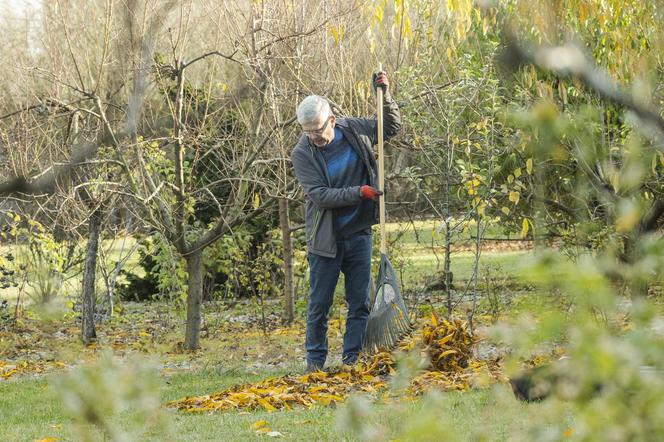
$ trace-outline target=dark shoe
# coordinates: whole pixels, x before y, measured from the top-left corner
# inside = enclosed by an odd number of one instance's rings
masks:
[[[353,356],[355,357],[348,357],[342,360],[342,362],[344,365],[351,366],[355,365],[357,362],[357,356]]]
[[[307,361],[307,364],[306,373],[310,373],[320,371],[324,370],[323,369],[323,364]]]

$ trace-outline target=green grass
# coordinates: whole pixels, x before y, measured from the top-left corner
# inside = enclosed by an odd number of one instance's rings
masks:
[[[374,405],[368,421],[385,429],[389,434],[406,436],[410,440],[438,440],[445,434],[449,440],[472,440],[483,435],[490,435],[489,440],[513,440],[518,439],[530,414],[538,412],[538,405],[525,405],[510,398],[507,386],[499,386],[493,389],[443,393],[435,400],[420,399],[414,402],[394,405]],[[190,414],[166,409],[170,440],[207,441],[230,441],[265,440],[265,436],[258,436],[252,428],[252,423],[265,419],[272,430],[282,432],[287,440],[310,441],[356,440],[350,430],[341,430],[337,423],[339,414],[344,413],[342,404],[338,409],[330,407],[319,407],[289,411],[241,413],[237,412]],[[0,383],[0,408],[2,415],[0,426],[3,441],[32,441],[52,436],[61,440],[73,440],[76,436],[72,422],[65,414],[53,383],[55,375],[39,379],[24,379]],[[160,394],[164,402],[189,395],[204,394],[219,390],[234,384],[254,381],[277,373],[249,375],[238,372],[220,372],[213,369],[175,375],[162,383]],[[132,411],[128,410],[113,417],[111,423],[122,429],[129,422]],[[141,440],[164,440],[164,434],[156,435],[154,429],[146,427]]]
[[[99,246],[100,254],[103,252],[106,259],[103,260],[98,256],[98,265],[106,264],[106,270],[110,273],[113,269],[116,262],[120,259],[126,257],[137,240],[130,236],[126,236],[103,240]],[[31,262],[26,251],[26,246],[20,245],[2,244],[0,247],[0,256],[4,256],[10,252],[15,256],[18,262],[26,262],[34,267],[37,263]],[[59,293],[61,294],[70,293],[79,293],[81,286],[82,270],[73,275],[66,275]],[[140,275],[144,274],[144,270],[140,266],[138,253],[133,253],[125,263],[124,270]],[[0,299],[7,299],[11,303],[16,301],[19,291],[18,287],[10,287],[5,289],[0,289]],[[28,283],[24,288],[22,295],[23,302],[28,304],[32,302],[31,293],[34,291]],[[100,275],[97,279],[97,286],[99,290],[105,290]],[[28,267],[34,273],[45,270]],[[85,242],[80,242],[81,251],[84,253]],[[28,276],[29,281],[35,279]],[[122,282],[122,276],[118,279]]]
[[[164,304],[153,303],[128,305],[122,317],[115,318],[114,325],[125,327],[133,342],[145,325],[169,317],[158,341],[146,351],[160,361],[181,362],[196,361],[189,370],[179,369],[169,377],[161,376],[159,391],[161,404],[188,396],[210,394],[235,384],[251,382],[303,369],[303,353],[294,351],[302,347],[303,335],[262,336],[256,329],[246,332],[224,328],[224,314],[256,314],[255,303],[237,304],[232,310],[207,305],[205,314],[210,334],[202,340],[202,351],[196,356],[170,353],[176,340],[181,340],[182,312],[175,313]],[[538,414],[539,406],[516,403],[505,384],[490,389],[442,393],[436,400],[422,399],[395,405],[374,404],[364,421],[383,429],[384,436],[404,440],[528,440],[524,435],[525,421]],[[164,409],[169,424],[167,437],[146,427],[140,440],[236,441],[272,439],[257,435],[251,427],[255,421],[266,420],[272,430],[282,432],[285,440],[320,441],[357,440],[350,428],[340,429],[337,422],[347,405],[340,405],[338,409],[327,407],[268,413],[263,411],[190,414]],[[63,440],[77,440],[72,420],[65,413],[56,385],[60,373],[36,378],[18,378],[0,382],[0,441],[32,441],[47,437]],[[442,271],[442,234],[436,237],[437,260],[428,244],[418,244],[411,228],[401,239],[399,247],[394,247],[390,254],[404,266],[395,266],[404,286],[412,287]],[[518,281],[523,264],[534,258],[531,251],[487,251],[483,253],[480,265],[481,276],[488,270],[499,280]],[[474,253],[456,250],[452,256],[452,269],[457,290],[462,290],[472,274]],[[88,351],[84,359],[78,340],[59,341],[59,356],[70,365],[93,359]],[[543,311],[543,292],[519,292],[519,298],[513,305],[515,311]],[[290,362],[285,368],[248,368],[256,362],[264,362],[283,356]],[[113,416],[111,422],[119,428],[127,428],[131,423],[132,409]],[[339,329],[330,336],[331,360],[339,355],[341,335]],[[435,222],[417,224],[419,238],[431,240]],[[337,319],[343,316],[342,283],[332,316]],[[110,252],[117,255],[120,242],[116,241]],[[275,302],[268,310],[279,312],[280,306]],[[387,229],[393,231],[403,226],[392,224]],[[137,262],[135,255],[128,267],[135,267]],[[103,333],[113,333],[109,323]],[[104,334],[106,346],[112,336]],[[128,349],[122,357],[133,357]],[[104,436],[97,432],[98,440]]]

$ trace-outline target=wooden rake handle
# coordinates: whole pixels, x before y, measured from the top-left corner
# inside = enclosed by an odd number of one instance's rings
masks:
[[[382,88],[378,87],[376,91],[377,121],[377,129],[378,161],[378,182],[379,190],[383,192],[383,194],[379,196],[379,209],[380,231],[380,254],[387,254],[387,249],[385,229],[385,196],[384,181],[385,177],[384,170],[384,145],[383,122],[383,103],[384,97]],[[379,72],[382,72],[382,63],[379,66]]]

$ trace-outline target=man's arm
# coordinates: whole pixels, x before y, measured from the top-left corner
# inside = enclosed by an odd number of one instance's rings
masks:
[[[378,72],[373,74],[372,79],[372,85],[374,89],[380,88],[384,91],[383,110],[383,131],[385,138],[389,138],[397,134],[401,127],[401,118],[400,111],[396,102],[392,98],[389,89],[390,82],[385,72]],[[372,141],[373,145],[377,144],[377,125],[375,120],[373,120]]]
[[[400,111],[396,102],[388,92],[384,95],[383,114],[383,129],[385,137],[389,138],[397,134],[401,128],[402,124]],[[376,131],[375,142],[377,144],[377,133]]]
[[[331,209],[350,206],[359,204],[362,198],[360,186],[353,186],[345,188],[337,188],[329,187],[324,179],[317,170],[317,167],[309,153],[301,150],[295,149],[291,158],[295,173],[298,180],[303,188],[305,194],[320,208],[327,209]]]

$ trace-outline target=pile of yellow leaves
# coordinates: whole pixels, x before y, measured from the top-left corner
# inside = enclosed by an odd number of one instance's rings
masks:
[[[308,407],[318,404],[328,405],[343,401],[347,395],[353,391],[362,391],[374,393],[386,386],[385,380],[364,370],[353,367],[344,367],[333,373],[319,371],[300,376],[286,376],[268,379],[259,383],[234,386],[221,392],[210,395],[195,397],[190,397],[168,404],[179,409],[194,412],[203,412],[215,410],[243,409],[250,410],[261,408],[270,411],[274,411],[278,409],[290,409],[294,406],[303,406]]]
[[[389,375],[394,374],[396,364],[393,355],[387,352],[381,352],[363,359],[352,367],[345,366],[330,372],[321,371],[298,376],[283,376],[252,384],[236,385],[226,390],[209,395],[186,398],[172,402],[167,405],[189,412],[200,412],[234,410],[252,410],[261,409],[272,411],[300,406],[310,407],[316,404],[328,405],[343,401],[350,393],[359,391],[375,394],[386,388]],[[408,390],[412,394],[419,394],[431,388],[463,390],[470,388],[473,378],[482,372],[494,379],[498,378],[496,366],[490,366],[485,362],[472,360],[472,345],[476,342],[462,321],[439,320],[434,314],[430,324],[425,325],[418,336],[411,338],[399,347],[403,350],[409,350],[420,346],[432,362],[426,371],[412,380]]]
[[[436,371],[457,373],[463,371],[468,365],[472,357],[473,352],[472,350],[475,340],[460,319],[456,319],[450,322],[445,319],[441,320],[433,313],[431,323],[424,326],[421,335],[422,342],[427,350],[431,362],[430,371]]]

